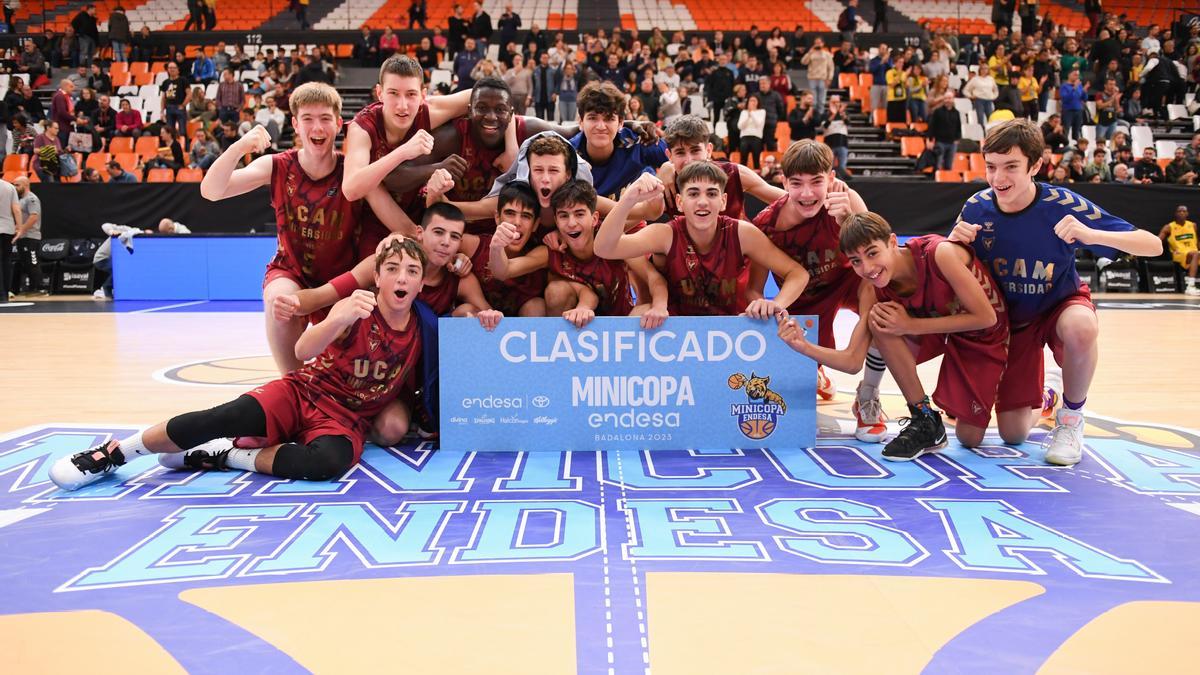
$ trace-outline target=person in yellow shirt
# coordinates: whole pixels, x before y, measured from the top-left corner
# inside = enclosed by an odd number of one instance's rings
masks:
[[[893,62],[893,68],[886,73],[887,95],[887,119],[889,123],[894,122],[903,123],[907,122],[907,94],[905,61],[902,56],[896,56]]]
[[[1176,208],[1174,221],[1167,223],[1160,231],[1159,236],[1168,246],[1172,259],[1187,271],[1184,293],[1191,296],[1200,296],[1200,289],[1196,285],[1197,272],[1200,265],[1200,253],[1198,249],[1196,224],[1188,219],[1188,210],[1186,206],[1180,205]]]
[[[926,101],[929,84],[928,77],[924,74],[922,64],[914,63],[909,66],[905,82],[907,97],[907,107],[913,122],[919,121],[924,122],[927,118],[927,105]]]
[[[1023,108],[1023,115],[1037,122],[1039,109],[1039,97],[1041,86],[1038,78],[1034,76],[1034,68],[1032,64],[1028,64],[1024,68],[1017,84]]]
[[[989,68],[996,83],[1000,87],[1005,87],[1010,86],[1010,72],[1011,64],[1004,45],[998,45],[994,54],[988,61]]]

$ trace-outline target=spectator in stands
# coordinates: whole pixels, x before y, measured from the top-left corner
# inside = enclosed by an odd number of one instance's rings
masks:
[[[717,65],[705,79],[705,93],[709,106],[714,110],[714,123],[720,121],[723,108],[727,100],[732,96],[735,79],[734,69],[730,64],[730,58],[728,53],[722,52],[717,55]]]
[[[207,170],[219,155],[221,151],[219,146],[211,134],[203,130],[198,130],[194,136],[189,153],[189,167]]]
[[[23,99],[20,107],[29,117],[31,123],[39,123],[47,119],[46,112],[40,100],[35,95],[34,87],[28,86],[24,86],[22,90]]]
[[[1128,167],[1125,163],[1116,163],[1113,167],[1112,173],[1113,177],[1113,182],[1119,184],[1133,184],[1134,181],[1130,174]]]
[[[1084,105],[1087,95],[1086,91],[1090,84],[1080,84],[1080,74],[1078,70],[1073,70],[1069,72],[1067,81],[1062,84],[1059,91],[1060,107],[1063,124],[1069,137],[1077,139],[1082,136]]]
[[[985,49],[978,35],[974,35],[969,43],[961,49],[959,56],[959,64],[966,66],[979,66],[986,63],[986,56]]]
[[[1032,36],[1040,22],[1038,15],[1038,0],[1019,0],[1018,16],[1021,18],[1021,34],[1024,36]]]
[[[28,74],[31,82],[35,83],[47,75],[47,65],[46,60],[41,51],[37,49],[35,44],[31,39],[25,42],[22,52],[19,57],[17,68],[18,72]],[[14,80],[19,80],[19,78],[14,78]]]
[[[1060,163],[1059,167],[1061,168],[1065,165],[1068,177],[1070,182],[1081,182],[1085,181],[1084,153],[1073,153],[1069,159]]]
[[[78,60],[74,63],[90,66],[99,43],[99,34],[96,16],[96,8],[94,4],[89,4],[72,19],[71,26],[78,39]]]
[[[58,90],[52,95],[51,114],[51,119],[58,124],[60,145],[65,145],[70,126],[74,120],[74,103],[72,97],[75,88],[73,83],[67,79],[63,79]]]
[[[144,126],[140,111],[133,109],[128,99],[122,99],[119,104],[119,110],[116,116],[115,134],[118,136],[135,137],[141,136]]]
[[[905,81],[905,86],[907,98],[907,110],[913,122],[925,122],[927,117],[927,110],[926,101],[928,93],[928,80],[920,63],[914,62],[909,65]]]
[[[797,103],[787,117],[787,122],[789,126],[789,137],[792,142],[804,139],[814,139],[818,133],[818,129],[826,123],[825,115],[817,111],[814,102],[814,95],[808,91],[800,91]]]
[[[113,136],[116,129],[116,123],[117,111],[110,106],[110,97],[106,95],[101,95],[96,109],[90,116],[90,122],[97,138],[102,140],[102,147],[98,147],[97,150],[107,148],[109,142]]]
[[[1065,165],[1061,164],[1054,168],[1049,177],[1048,182],[1052,184],[1065,185],[1072,182],[1070,179],[1068,169]]]
[[[186,108],[189,122],[197,121],[202,117],[207,108],[208,99],[206,99],[204,87],[199,86],[191,87]]]
[[[1020,76],[1017,81],[1017,88],[1022,105],[1019,114],[1032,120],[1037,121],[1039,109],[1040,82],[1035,73],[1035,68],[1033,63],[1025,65]]]
[[[4,108],[10,117],[23,110],[24,94],[23,90],[25,86],[23,79],[16,77],[12,77],[10,81],[10,86],[8,90],[5,94],[2,101]]]
[[[179,135],[174,127],[164,126],[160,131],[157,155],[144,163],[144,172],[142,178],[145,179],[150,169],[159,168],[167,168],[175,171],[185,165],[185,156],[179,140]]]
[[[193,30],[203,30],[204,24],[204,5],[203,0],[187,0],[187,7],[189,14],[188,18],[182,30],[186,31]]]
[[[168,77],[159,84],[161,118],[164,124],[175,128],[178,135],[186,134],[187,114],[184,106],[188,95],[188,81],[182,76],[178,63],[172,62],[167,64]]]
[[[206,47],[197,55],[192,64],[190,80],[195,83],[206,84],[216,81],[216,66],[214,61],[208,54],[208,48]]]
[[[639,105],[648,120],[655,122],[659,121],[659,94],[656,90],[654,83],[651,79],[643,79],[640,84],[637,92],[632,95],[631,100],[639,100]]]
[[[59,124],[51,119],[45,126],[45,130],[35,138],[32,168],[42,182],[58,182],[61,168],[60,158],[63,152],[63,145],[59,136]]]
[[[219,119],[223,121],[237,119],[240,108],[244,105],[246,92],[243,84],[235,80],[233,69],[226,69],[222,74],[222,80],[218,86],[216,98]]]
[[[352,51],[352,57],[359,61],[360,66],[365,67],[371,67],[375,66],[380,62],[378,58],[379,50],[378,42],[372,35],[370,27],[362,25],[360,35],[353,44]],[[429,38],[422,38],[423,43]],[[428,72],[426,76],[428,79]]]
[[[66,79],[70,81],[74,86],[74,90],[78,91],[87,86],[88,76],[88,67],[86,66],[80,65],[66,76]]]
[[[1016,7],[1016,0],[993,0],[992,22],[997,31],[1004,29],[1011,32],[1014,11]]]
[[[886,118],[888,123],[907,123],[907,96],[905,62],[904,58],[901,54],[894,59],[892,68],[886,72],[887,91]]]
[[[854,35],[857,29],[858,16],[857,9],[858,4],[857,0],[847,0],[846,7],[839,15],[836,23],[836,27],[839,32],[842,42],[854,42]]]
[[[418,24],[422,30],[427,30],[427,0],[413,0],[410,4],[408,9],[409,23],[409,29],[413,31]]]
[[[484,57],[478,46],[476,40],[469,36],[465,38],[463,47],[454,58],[454,70],[457,80],[455,91],[462,91],[472,89],[475,82],[471,75],[477,63]]]
[[[1134,162],[1132,154],[1132,149],[1128,146],[1123,146],[1114,151],[1112,164],[1115,177],[1115,164],[1124,164],[1133,172]]]
[[[1106,151],[1102,148],[1096,148],[1092,154],[1092,160],[1083,167],[1083,176],[1085,181],[1096,183],[1100,183],[1111,182],[1113,178],[1111,169],[1108,164],[1106,157]]]
[[[277,106],[277,98],[273,96],[267,96],[265,105],[256,112],[254,120],[256,124],[262,125],[268,132],[276,146],[281,136],[286,122],[286,115],[284,111]]]
[[[126,62],[126,49],[130,42],[131,32],[129,19],[119,0],[108,17],[108,36],[112,47],[113,61],[118,62]]]
[[[1131,143],[1129,135],[1125,129],[1116,131],[1110,144],[1114,153],[1122,149],[1131,149]]]
[[[658,82],[659,95],[658,100],[658,110],[659,120],[663,123],[664,127],[668,125],[683,114],[681,99],[678,89],[672,87],[666,82]],[[769,91],[769,81],[767,87]]]
[[[480,46],[481,51],[485,50],[493,35],[494,29],[490,15],[484,10],[482,4],[477,0],[472,3],[472,18],[470,22],[469,34],[476,39]]]
[[[1151,116],[1156,116],[1162,119],[1168,119],[1165,110],[1168,95],[1179,76],[1175,63],[1168,55],[1161,53],[1151,53],[1141,76],[1143,92],[1143,106]]]
[[[205,22],[204,31],[212,31],[217,24],[217,19],[216,8],[217,0],[202,0],[202,8]]]
[[[1110,61],[1120,59],[1122,46],[1113,32],[1106,28],[1100,28],[1099,33],[1099,38],[1092,46],[1088,59],[1097,75],[1106,67]]]
[[[135,183],[139,182],[137,176],[130,172],[126,172],[118,161],[114,160],[110,160],[106,165],[106,171],[109,177],[108,182],[115,183]]]
[[[1140,86],[1133,86],[1129,93],[1129,97],[1124,99],[1122,109],[1121,122],[1127,125],[1139,125],[1146,124],[1149,120],[1143,115],[1142,98],[1142,91]]]
[[[129,61],[143,61],[148,62],[154,59],[153,46],[150,43],[151,30],[144,24],[138,32],[130,37],[130,48]]]
[[[1060,152],[1067,146],[1068,142],[1060,115],[1056,113],[1049,116],[1041,126],[1044,141],[1047,148],[1054,152]]]
[[[240,121],[237,128],[239,137],[244,136],[254,128],[255,124],[255,112],[249,108],[243,108],[240,112]]]
[[[628,97],[626,113],[624,116],[626,119],[635,120],[653,121],[648,116],[646,111],[643,106],[642,100],[634,96]]]
[[[220,124],[220,132],[217,138],[218,144],[220,145],[222,152],[226,151],[230,147],[240,138],[237,124],[230,122]]]
[[[778,124],[781,119],[786,119],[787,113],[786,103],[779,93],[772,89],[769,78],[759,78],[758,83],[758,92],[753,96],[759,100],[759,108],[763,110],[765,115],[763,135],[763,142],[766,150],[774,151],[778,150],[778,144],[776,132]]]
[[[844,180],[849,177],[847,165],[849,150],[848,146],[849,142],[848,129],[849,119],[840,95],[835,95],[830,96],[826,113],[827,124],[824,139],[825,144],[831,148],[836,159],[834,168],[838,177]]]
[[[790,78],[786,71],[786,64],[781,61],[777,61],[772,64],[772,73],[770,77],[770,87],[776,92],[786,101],[787,97],[792,95],[792,87]],[[832,72],[832,60],[831,62],[831,74]]]
[[[514,114],[524,115],[529,103],[529,96],[532,89],[532,81],[533,71],[531,67],[527,67],[523,55],[517,54],[513,56],[512,65],[505,70],[502,76],[503,81],[510,86],[511,98]]]
[[[455,4],[452,9],[452,14],[447,20],[447,30],[448,54],[455,55],[464,48],[465,42],[467,37],[470,33],[470,26],[468,21],[463,15],[463,10],[460,4]]]
[[[513,7],[511,3],[506,3],[504,7],[504,12],[496,22],[500,32],[499,41],[500,45],[506,45],[517,40],[517,32],[522,25],[521,18],[517,13],[513,11]]]
[[[832,83],[834,68],[834,63],[832,55],[825,47],[822,39],[818,37],[814,40],[812,48],[801,58],[801,63],[807,66],[807,79],[814,97],[814,105],[818,116],[824,112],[827,93]]]
[[[102,94],[112,94],[111,78],[99,62],[94,61],[91,67],[83,86],[92,89],[95,93]]]
[[[551,65],[548,53],[542,53],[539,58],[539,65],[533,70],[532,79],[532,97],[537,117],[547,121],[552,119],[557,93],[561,86],[562,71]]]
[[[1165,181],[1170,184],[1189,185],[1195,185],[1197,176],[1196,169],[1192,162],[1187,159],[1185,147],[1181,146],[1176,146],[1174,153],[1174,158],[1167,166],[1165,170]]]
[[[961,135],[961,118],[953,103],[954,96],[953,92],[946,92],[943,96],[940,104],[930,117],[928,132],[935,142],[934,151],[937,156],[938,168],[945,170],[952,170],[957,150],[957,142]]]
[[[31,124],[27,115],[23,112],[17,112],[11,119],[14,153],[25,154],[33,154],[34,150],[34,143],[36,136],[36,128]]]
[[[761,168],[761,154],[763,147],[763,139],[766,116],[766,111],[759,108],[759,98],[750,95],[746,100],[744,109],[738,119],[737,123],[740,134],[739,149],[743,163],[749,168]]]
[[[398,36],[392,30],[391,26],[386,26],[383,33],[379,38],[377,59],[378,57],[381,62],[399,51],[400,45]]]
[[[1143,184],[1161,183],[1165,181],[1165,176],[1162,169],[1157,162],[1155,149],[1151,147],[1146,147],[1143,151],[1143,155],[1141,159],[1134,164],[1134,175],[1135,179]]]
[[[1102,145],[1112,138],[1115,132],[1119,114],[1122,109],[1121,101],[1122,95],[1115,80],[1109,79],[1104,82],[1104,89],[1096,95],[1096,141]]]
[[[309,29],[310,25],[307,18],[308,0],[293,0],[293,6],[296,18],[302,31]]]

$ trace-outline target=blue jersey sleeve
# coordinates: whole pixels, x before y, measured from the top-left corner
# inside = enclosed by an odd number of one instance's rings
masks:
[[[1132,231],[1136,229],[1132,224],[1109,213],[1084,197],[1066,188],[1046,185],[1046,196],[1042,198],[1042,205],[1050,212],[1047,219],[1054,223],[1071,214],[1089,228],[1112,232]],[[1077,243],[1071,245],[1072,249],[1086,248],[1099,256],[1113,258],[1119,257],[1123,252],[1110,247],[1095,245],[1087,246]]]

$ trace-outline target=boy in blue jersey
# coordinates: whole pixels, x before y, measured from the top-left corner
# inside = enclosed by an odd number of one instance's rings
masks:
[[[610,82],[593,82],[584,87],[578,94],[577,103],[581,131],[569,140],[582,159],[588,162],[591,168],[593,184],[599,196],[614,200],[619,199],[621,191],[644,173],[653,173],[667,161],[667,147],[664,141],[658,140],[652,144],[644,145],[636,132],[622,126],[626,106],[625,95]]]
[[[1023,443],[1035,419],[1030,409],[1042,407],[1043,347],[1048,344],[1063,371],[1063,407],[1057,414],[1056,425],[1046,442],[1046,462],[1071,467],[1082,458],[1083,407],[1098,360],[1098,322],[1088,286],[1082,283],[1075,267],[1075,250],[1084,247],[1111,258],[1119,251],[1139,256],[1156,256],[1163,250],[1158,237],[1110,214],[1068,189],[1033,181],[1041,165],[1044,143],[1041,131],[1027,119],[1015,119],[998,124],[990,130],[982,146],[989,188],[972,196],[964,206],[949,239],[972,243],[978,257],[986,263],[1007,301],[1011,326],[1008,363],[1000,384],[996,405],[998,428],[1004,443]]]

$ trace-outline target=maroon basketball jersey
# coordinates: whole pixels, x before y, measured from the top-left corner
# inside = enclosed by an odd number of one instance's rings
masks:
[[[594,255],[590,260],[582,261],[569,253],[549,250],[548,269],[568,280],[588,286],[600,297],[595,314],[602,316],[628,316],[633,307],[627,268],[623,260],[607,260]]]
[[[724,171],[727,177],[727,183],[724,191],[727,197],[727,203],[721,215],[736,219],[744,219],[744,195],[740,175],[739,165],[723,161],[714,161],[714,163]],[[673,218],[682,215],[679,211],[673,197],[666,200],[665,213],[668,217]]]
[[[875,289],[877,299],[882,302],[893,301],[905,307],[910,315],[917,318],[932,318],[967,313],[951,285],[943,276],[935,260],[934,251],[941,242],[947,241],[944,236],[932,234],[912,238],[905,245],[911,254],[916,273],[916,291],[910,296],[901,296],[888,287]],[[1004,300],[985,265],[974,256],[973,249],[968,245],[956,244],[971,253],[971,266],[976,279],[984,290],[997,316],[997,323],[985,329],[951,334],[951,336],[979,343],[1005,343],[1009,334],[1009,322]]]
[[[789,197],[784,195],[769,205],[754,218],[753,222],[775,245],[805,268],[810,275],[810,279],[802,294],[790,309],[809,304],[832,288],[840,287],[849,277],[857,277],[846,256],[841,253],[839,243],[840,227],[836,219],[823,206],[815,216],[800,224],[786,230],[777,229],[776,224],[780,214]],[[774,274],[776,283],[781,286],[784,281]]]
[[[711,251],[700,254],[689,236],[684,216],[673,218],[669,223],[673,231],[673,240],[665,262],[665,274],[668,284],[670,313],[684,316],[735,315],[740,312],[741,303],[737,289],[739,276],[747,267],[741,248],[737,220],[720,214],[717,226],[717,233]]]
[[[284,376],[299,381],[305,396],[329,416],[360,426],[369,425],[372,419],[399,394],[402,387],[412,373],[421,355],[420,323],[415,313],[411,314],[408,324],[402,331],[393,330],[376,308],[370,316],[353,324],[347,334],[336,339],[313,361]]]
[[[373,163],[412,138],[418,130],[430,131],[430,117],[427,103],[421,104],[411,126],[397,145],[392,145],[388,143],[382,102],[376,101],[366,106],[355,115],[352,121],[365,131],[371,139],[370,162]],[[415,223],[419,223],[424,210],[424,200],[419,197],[419,188],[400,195],[397,202]],[[363,228],[365,237],[377,243],[390,232],[374,214],[369,206],[365,208]]]
[[[272,156],[271,201],[276,213],[278,245],[274,263],[298,274],[311,289],[317,287],[352,268],[356,261],[355,243],[359,233],[361,206],[346,199],[342,191],[343,157],[339,152],[335,170],[320,180],[312,180],[301,167],[297,148]]]
[[[503,172],[493,166],[496,159],[502,155],[505,149],[504,145],[494,149],[488,148],[479,143],[472,134],[470,119],[464,117],[453,121],[461,140],[459,154],[467,162],[467,168],[462,177],[447,195],[453,201],[471,202],[480,200],[487,196],[493,185],[495,180]],[[515,120],[518,145],[528,138],[524,117],[516,115]]]
[[[523,305],[531,299],[543,296],[547,281],[545,268],[522,276],[503,281],[499,280],[492,276],[489,266],[490,258],[489,249],[493,234],[479,235],[479,245],[471,259],[473,271],[480,281],[485,297],[494,309],[501,311],[505,316],[516,316]]]
[[[441,316],[448,315],[453,308],[457,297],[460,277],[447,271],[443,276],[441,283],[435,286],[427,284],[423,286],[418,298],[430,306],[436,315]]]

